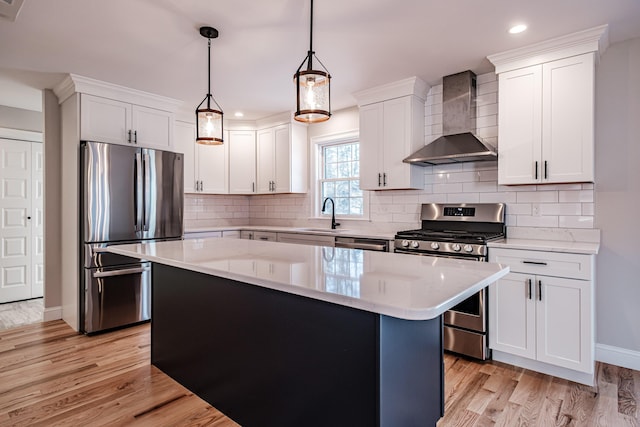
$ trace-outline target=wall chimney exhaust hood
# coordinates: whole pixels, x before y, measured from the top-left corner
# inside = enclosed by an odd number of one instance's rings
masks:
[[[476,128],[476,75],[470,71],[463,72],[443,77],[443,135],[403,160],[402,162],[425,166],[443,164],[477,161],[497,160],[496,149],[473,134]]]

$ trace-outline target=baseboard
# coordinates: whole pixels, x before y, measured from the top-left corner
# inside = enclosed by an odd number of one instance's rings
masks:
[[[62,319],[62,309],[61,305],[56,307],[49,307],[44,309],[43,316],[43,321],[48,321]]]
[[[591,373],[587,373],[553,365],[538,361],[498,351],[493,350],[492,355],[493,360],[502,362],[534,371],[580,383],[591,387],[595,386],[595,372]]]
[[[602,362],[626,368],[640,371],[640,352],[602,344],[596,344],[596,353],[595,351],[596,360]]]

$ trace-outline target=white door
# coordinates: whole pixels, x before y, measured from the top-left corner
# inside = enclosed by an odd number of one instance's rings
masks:
[[[176,121],[174,130],[175,134],[175,148],[177,152],[183,153],[184,187],[184,193],[193,193],[199,190],[196,183],[197,177],[196,164],[196,156],[195,152],[196,148],[195,139],[195,124],[181,121]]]
[[[32,243],[31,252],[32,282],[31,298],[43,297],[44,283],[44,261],[43,257],[44,249],[44,236],[43,232],[44,214],[44,187],[43,176],[44,168],[43,143],[31,142],[32,154],[32,177],[31,184],[32,188],[31,221],[31,239]]]
[[[130,135],[131,128],[131,104],[113,100],[90,95],[82,94],[81,101],[80,138],[83,140],[95,141],[119,144],[126,144],[133,143],[133,135]]]
[[[382,181],[382,188],[387,189],[399,189],[406,188],[410,183],[409,175],[411,169],[403,160],[409,153],[411,145],[411,131],[412,127],[411,118],[411,104],[412,98],[408,96],[387,101],[384,102],[384,131],[382,155],[384,167]]]
[[[499,77],[499,99],[500,113],[499,117],[498,184],[529,184],[541,181],[543,164],[541,164],[542,130],[542,66],[538,65],[502,73]]]
[[[591,305],[590,281],[541,276],[536,276],[538,290],[536,314],[537,322],[537,360],[555,365],[588,373],[593,371],[592,338]]]
[[[255,131],[229,131],[229,193],[234,194],[255,194],[256,160],[256,154]]]
[[[196,158],[198,174],[201,185],[201,192],[212,194],[226,194],[229,192],[228,188],[228,164],[229,136],[225,135],[225,142],[221,145],[208,145],[196,144]]]
[[[273,193],[273,188],[275,164],[275,143],[274,132],[272,128],[257,131],[256,149],[257,153],[257,193]]]
[[[383,140],[383,126],[384,106],[382,102],[364,106],[360,108],[359,112],[360,128],[360,189],[373,190],[382,188],[382,168],[381,155]]]
[[[489,287],[489,345],[492,349],[533,359],[536,357],[536,322],[535,316],[536,312],[535,295],[535,276],[517,273],[510,273]]]
[[[543,182],[570,182],[593,181],[594,177],[594,83],[594,57],[591,53],[543,64],[542,72],[543,78],[542,139]]]
[[[155,148],[164,150],[168,150],[172,148],[173,125],[173,114],[169,112],[142,106],[132,105],[132,128],[134,132],[133,140],[135,144],[144,147]]]
[[[1,211],[0,230],[0,303],[31,298],[32,293],[31,288],[32,261],[30,252],[32,243],[31,226],[32,217],[31,206],[31,143],[0,139],[0,207]]]
[[[275,157],[274,188],[274,192],[281,193],[286,193],[291,191],[292,185],[292,178],[291,143],[290,133],[289,129],[290,125],[283,125],[275,128],[274,136],[275,140],[274,157]]]

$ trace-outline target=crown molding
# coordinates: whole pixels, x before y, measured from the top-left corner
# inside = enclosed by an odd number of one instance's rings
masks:
[[[60,104],[75,93],[83,93],[134,104],[141,105],[166,111],[174,112],[182,105],[182,101],[114,84],[74,74],[69,74],[64,80],[54,87],[53,90],[59,100]]]
[[[430,88],[430,86],[418,77],[415,76],[405,79],[353,93],[359,107],[378,102],[410,95],[413,95],[424,101]]]
[[[609,45],[608,32],[608,24],[596,27],[545,41],[521,48],[511,50],[487,56],[487,58],[495,67],[495,73],[499,74],[504,72],[552,61],[568,57],[592,52],[596,52],[596,61],[601,56]]]

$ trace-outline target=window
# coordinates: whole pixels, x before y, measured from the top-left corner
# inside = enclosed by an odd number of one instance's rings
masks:
[[[332,198],[335,204],[335,215],[344,218],[362,218],[366,216],[366,194],[359,188],[359,142],[356,134],[351,134],[330,138],[323,138],[323,142],[317,143],[317,180],[316,215],[321,216],[331,216],[330,210],[321,213],[322,202],[328,197]]]

